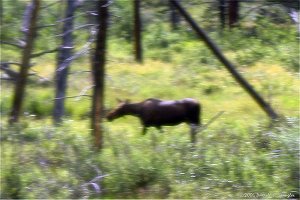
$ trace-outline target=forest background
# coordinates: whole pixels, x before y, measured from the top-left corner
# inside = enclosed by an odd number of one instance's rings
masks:
[[[217,114],[224,111],[215,121],[197,135],[198,143],[194,146],[190,144],[188,132],[190,128],[185,124],[165,128],[163,133],[151,128],[145,136],[141,135],[142,129],[138,118],[126,117],[113,122],[102,121],[103,147],[100,152],[94,148],[94,137],[91,133],[92,97],[93,81],[92,64],[97,32],[97,1],[73,0],[74,12],[72,17],[66,17],[71,1],[40,1],[40,11],[37,17],[37,30],[28,69],[28,75],[20,120],[16,123],[9,123],[13,107],[14,93],[21,61],[24,56],[24,46],[28,25],[27,18],[31,1],[6,0],[1,2],[1,176],[1,198],[47,198],[51,199],[82,198],[162,198],[185,199],[191,198],[206,199],[299,198],[299,21],[299,3],[295,1],[254,1],[180,0],[181,4],[219,47],[227,58],[236,65],[237,69],[281,117],[272,124],[266,114],[240,86],[176,11],[167,0],[140,1],[142,33],[142,60],[136,60],[134,25],[134,0],[115,0],[106,5],[109,11],[105,73],[104,111],[117,106],[116,98],[127,99],[136,102],[152,97],[163,99],[179,99],[190,97],[199,100],[203,107],[202,118],[204,125]],[[63,37],[72,33],[72,42],[64,48],[72,51],[61,63],[68,64],[66,93],[64,97],[64,114],[57,122],[54,112],[57,79],[56,74],[59,68]],[[72,19],[72,29],[64,30],[64,23]],[[229,19],[231,14],[236,14],[236,19]],[[238,7],[230,8],[233,1]]]

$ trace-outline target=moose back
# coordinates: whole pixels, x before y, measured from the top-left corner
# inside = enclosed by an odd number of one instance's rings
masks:
[[[161,126],[167,125],[170,126],[177,125],[184,122],[190,125],[191,129],[190,133],[191,135],[191,142],[195,143],[196,139],[197,128],[201,125],[201,106],[199,102],[195,99],[187,98],[180,100],[170,100],[166,101],[154,98],[150,98],[138,103],[130,103],[128,100],[124,101],[120,101],[119,106],[107,114],[108,122],[126,115],[130,115],[135,116],[139,118],[143,126],[143,134],[146,134],[148,127],[155,127],[161,130]]]

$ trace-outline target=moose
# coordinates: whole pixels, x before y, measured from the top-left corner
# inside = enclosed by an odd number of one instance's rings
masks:
[[[108,122],[126,115],[130,115],[135,116],[139,118],[143,126],[143,135],[145,135],[148,127],[155,127],[161,131],[161,126],[172,126],[177,125],[184,122],[190,125],[191,129],[190,133],[191,135],[191,142],[194,143],[196,142],[196,137],[197,129],[201,124],[201,107],[200,103],[196,100],[191,98],[187,98],[180,100],[163,100],[152,98],[150,98],[138,103],[132,103],[128,100],[124,101],[118,100],[119,104],[117,108],[108,113],[106,117]]]

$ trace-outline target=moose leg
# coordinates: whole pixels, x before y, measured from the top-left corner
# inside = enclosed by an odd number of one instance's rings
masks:
[[[161,132],[159,133],[163,133],[163,130],[161,126],[156,126],[156,128]]]
[[[143,135],[145,135],[147,131],[147,127],[145,126],[143,126],[142,136]]]
[[[190,124],[191,132],[190,131],[191,137],[191,143],[196,143],[196,136],[198,129],[198,125],[196,124]]]

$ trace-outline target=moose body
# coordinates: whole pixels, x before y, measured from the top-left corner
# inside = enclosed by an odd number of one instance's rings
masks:
[[[170,100],[166,101],[152,98],[146,100],[138,103],[130,103],[129,101],[125,101],[121,102],[117,108],[112,111],[107,115],[107,119],[110,121],[125,115],[130,115],[135,116],[139,118],[143,126],[143,134],[146,134],[148,127],[155,127],[161,130],[161,127],[166,125],[169,126],[177,125],[184,122],[191,126],[191,138],[192,142],[195,142],[195,138],[196,132],[197,127],[201,125],[200,117],[201,113],[201,107],[199,103],[195,100],[190,98],[186,98],[181,100]]]

